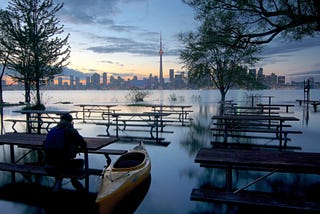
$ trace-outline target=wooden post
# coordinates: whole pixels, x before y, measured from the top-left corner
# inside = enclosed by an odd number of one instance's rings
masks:
[[[226,168],[226,191],[228,192],[232,191],[232,165],[230,164],[228,164]]]

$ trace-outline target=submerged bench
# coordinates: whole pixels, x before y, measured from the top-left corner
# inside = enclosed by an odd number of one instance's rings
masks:
[[[106,126],[106,130],[107,136],[111,136],[109,130],[109,129],[111,126],[115,126],[116,132],[116,137],[118,137],[118,132],[119,130],[123,131],[127,131],[127,127],[148,127],[151,129],[149,130],[143,130],[150,133],[151,138],[155,138],[156,139],[158,138],[158,134],[159,132],[163,132],[163,128],[166,126],[163,124],[155,124],[131,123],[127,123],[130,121],[120,121],[124,123],[121,124],[105,122],[98,122],[94,124],[99,125]],[[156,132],[156,138],[153,134],[153,132]],[[159,131],[158,128],[161,128]],[[137,131],[136,129],[135,131]]]
[[[27,164],[22,164],[8,163],[0,162],[0,170],[2,171],[15,172],[25,174],[32,174],[46,176],[57,176],[57,174],[53,173],[50,173],[45,170],[44,166]],[[64,174],[59,173],[58,175],[64,177],[65,178],[71,178],[82,179],[86,177],[86,175],[85,171],[80,171],[82,172],[62,173]]]
[[[273,193],[246,191],[242,191],[237,193],[229,192],[213,189],[193,189],[191,195],[190,199],[195,201],[216,202],[225,203],[235,205],[246,205],[267,207],[274,208],[281,208],[297,210],[306,211],[320,211],[320,200],[311,200],[306,198],[300,197],[296,197],[285,195],[278,195]]]
[[[29,123],[30,124],[34,123],[39,125],[39,127],[35,126],[37,127],[30,126],[31,129],[39,129],[37,128],[43,129],[47,131],[49,131],[51,125],[53,124],[57,124],[57,122],[53,121],[34,120],[15,119],[5,119],[5,121],[11,122],[13,123],[12,126],[13,131],[16,133],[18,132],[15,127],[18,122],[21,123],[25,123],[25,124]],[[43,124],[47,124],[46,127],[42,127]]]
[[[257,106],[262,108],[263,109],[266,107],[285,107],[286,109],[286,113],[290,112],[289,111],[289,107],[293,107],[296,105],[292,104],[257,104]]]
[[[274,134],[276,135],[276,139],[279,139],[279,146],[282,147],[282,146],[286,147],[287,145],[287,139],[288,134],[302,134],[302,131],[290,130],[281,130],[277,128],[278,129],[262,128],[211,128],[212,131],[215,131],[224,132],[225,141],[228,139],[225,139],[229,136],[229,132],[235,133],[233,132],[239,133],[243,132],[244,133],[248,132],[253,133],[259,133]],[[284,140],[284,145],[282,145],[282,141]]]
[[[227,142],[229,143],[221,142],[214,142],[214,141],[210,143],[214,148],[218,148],[235,149],[250,149],[254,150],[269,149],[282,149],[281,147],[274,145],[263,144],[245,143],[233,143]],[[300,150],[303,148],[296,146],[287,146],[286,145],[285,150]]]
[[[13,172],[24,174],[30,174],[46,176],[52,176],[54,177],[58,175],[55,173],[50,173],[46,171],[43,165],[20,164],[11,163],[0,162],[0,171],[4,171]],[[87,152],[90,154],[103,154],[106,158],[107,165],[108,167],[111,163],[111,159],[108,155],[120,155],[124,154],[129,150],[113,149],[99,149],[101,150],[89,151]],[[62,173],[57,174],[65,178],[69,178],[84,179],[86,176],[85,169],[84,171],[78,172],[74,172],[68,173],[66,172]],[[88,171],[88,175],[101,175],[101,174],[103,170],[101,169],[97,169],[89,168]]]

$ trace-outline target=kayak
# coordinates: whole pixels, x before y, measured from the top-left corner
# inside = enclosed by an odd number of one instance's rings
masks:
[[[149,177],[151,169],[151,163],[150,158],[142,142],[140,144],[119,157],[113,164],[109,166],[103,171],[100,184],[99,190],[97,195],[96,202],[98,205],[100,213],[112,213],[112,211],[120,201],[137,187],[144,181]]]

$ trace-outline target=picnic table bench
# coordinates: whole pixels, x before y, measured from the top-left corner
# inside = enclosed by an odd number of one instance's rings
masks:
[[[39,128],[42,129],[46,130],[48,132],[50,129],[52,125],[56,125],[58,123],[54,121],[35,120],[34,120],[16,119],[5,119],[4,121],[12,122],[12,126],[11,127],[16,134],[18,132],[16,128],[17,123],[22,123],[27,124],[27,128],[28,126],[30,130],[35,130],[36,132]],[[45,128],[44,126],[43,128],[43,124],[46,124]],[[33,125],[34,124],[36,125]]]
[[[253,106],[255,107],[247,106],[227,106],[226,108],[225,106],[226,112],[226,113],[237,114],[266,114],[270,116],[270,115],[274,114],[278,114],[280,113],[276,110],[280,110],[280,107],[269,107]]]

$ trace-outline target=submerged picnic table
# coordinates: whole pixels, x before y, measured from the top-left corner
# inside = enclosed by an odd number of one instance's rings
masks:
[[[284,123],[288,121],[299,121],[299,119],[295,117],[279,116],[257,115],[216,115],[211,117],[214,120],[221,120],[221,124],[219,127],[211,128],[211,130],[222,131],[225,133],[225,139],[228,135],[228,132],[250,132],[255,133],[253,132],[260,133],[275,133],[277,137],[279,140],[279,147],[286,146],[286,142],[287,134],[301,134],[302,132],[301,131],[289,130],[284,130]],[[269,123],[266,125],[271,124],[272,121],[279,123],[277,124],[278,128],[276,129],[270,129],[269,127],[266,129],[261,129],[260,127],[256,128],[241,128],[233,127],[233,124],[241,124],[241,122],[247,123],[253,121],[255,122],[260,121],[266,121]],[[283,146],[283,139],[285,140],[285,144]],[[259,123],[256,125],[259,126]]]
[[[188,110],[186,109],[193,107],[190,105],[171,105],[155,104],[151,104],[149,105],[145,105],[145,107],[151,107],[153,112],[164,113],[177,114],[178,116],[178,121],[182,123],[181,124],[182,126],[186,125],[185,122],[186,118],[187,120],[190,112],[191,114],[192,110]]]
[[[0,135],[0,144],[7,145],[10,147],[10,163],[4,162],[0,162],[0,170],[5,171],[12,171],[12,181],[15,182],[15,172],[27,173],[32,174],[39,174],[53,176],[46,173],[44,169],[43,165],[39,166],[35,166],[20,164],[19,163],[28,153],[25,154],[18,158],[16,158],[15,147],[19,147],[26,148],[30,149],[30,151],[35,150],[39,151],[43,149],[43,143],[47,135],[37,134],[13,133],[7,133],[9,134]],[[87,143],[87,150],[83,151],[84,155],[85,169],[84,173],[85,183],[85,188],[89,191],[89,179],[90,171],[94,172],[97,171],[102,171],[102,169],[94,170],[96,169],[90,169],[89,164],[88,157],[88,153],[99,153],[100,149],[113,143],[119,139],[113,137],[105,138],[87,137],[83,137]],[[100,154],[108,154],[108,150],[102,150]],[[113,150],[110,150],[110,154],[112,154]]]
[[[101,119],[105,120],[104,115],[108,115],[109,113],[115,112],[116,110],[111,108],[118,106],[115,104],[79,104],[74,106],[78,106],[82,108],[82,114],[84,124],[86,121],[86,117],[91,117],[91,114],[95,113],[100,114],[101,118]],[[110,118],[109,116],[107,117],[108,121],[109,122],[110,122]]]
[[[289,107],[293,107],[296,105],[292,104],[263,104],[261,103],[256,105],[262,108],[262,109],[266,107],[285,107],[286,111],[287,114],[289,111]]]
[[[26,119],[7,119],[4,121],[9,121],[13,123],[12,128],[14,132],[18,132],[15,127],[17,123],[25,123],[26,125],[26,132],[28,133],[32,133],[35,129],[36,133],[40,134],[43,129],[47,131],[49,131],[50,127],[53,125],[57,124],[60,120],[60,116],[67,113],[71,114],[75,114],[75,118],[77,118],[77,115],[78,111],[53,110],[16,110],[15,113],[19,113],[23,115],[25,115]]]
[[[96,125],[104,125],[107,127],[106,132],[107,132],[107,136],[111,136],[109,130],[110,126],[115,126],[116,134],[115,132],[115,137],[119,138],[119,130],[126,131],[128,126],[133,127],[146,127],[150,128],[150,135],[151,139],[155,139],[157,141],[155,142],[160,142],[159,133],[165,125],[162,122],[162,118],[171,114],[169,113],[147,112],[138,113],[120,112],[118,112],[113,113],[109,113],[110,116],[114,118],[114,124],[113,121],[107,122],[97,122]],[[155,132],[156,136],[153,135],[153,132]],[[122,129],[119,128],[122,127]]]
[[[285,197],[279,197],[274,194],[270,195],[266,193],[259,194],[255,194],[255,192],[245,191],[246,188],[277,172],[312,174],[320,175],[320,153],[300,152],[277,151],[263,150],[249,150],[206,148],[201,148],[198,153],[194,161],[203,167],[218,168],[225,168],[226,172],[225,176],[225,191],[218,190],[213,188],[209,189],[203,188],[196,188],[192,190],[191,196],[191,200],[229,203],[234,204],[249,204],[265,206],[277,206],[296,209],[309,210],[315,210],[320,211],[320,202],[318,198],[314,201],[307,199],[291,197],[289,195]],[[234,188],[233,176],[239,176],[238,173],[232,173],[232,169],[268,171],[269,173],[238,189]]]

